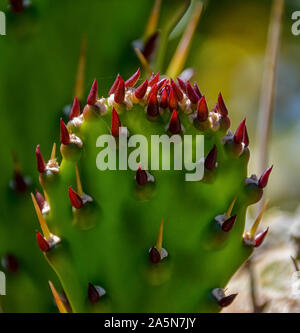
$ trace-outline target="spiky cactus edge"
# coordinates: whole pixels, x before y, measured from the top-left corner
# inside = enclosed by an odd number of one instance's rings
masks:
[[[46,163],[37,145],[36,153],[40,184],[45,194],[45,198],[39,193],[36,198],[32,196],[43,234],[37,231],[37,241],[47,260],[59,277],[68,301],[61,299],[51,284],[60,312],[214,312],[231,303],[237,297],[235,293],[225,293],[223,289],[232,275],[261,243],[266,235],[267,229],[257,234],[262,211],[248,233],[244,231],[246,210],[248,206],[260,200],[271,171],[271,167],[258,179],[253,175],[247,179],[247,166],[249,158],[249,142],[245,121],[241,122],[234,134],[229,130],[230,124],[227,109],[220,93],[216,106],[209,112],[205,98],[200,92],[197,85],[177,79],[178,84],[169,78],[159,78],[159,74],[153,75],[135,88],[140,75],[140,69],[126,82],[118,75],[107,97],[98,98],[97,83],[95,79],[82,114],[76,97],[67,126],[61,119],[61,148],[62,160],[60,164],[56,160],[54,147],[51,159]],[[99,150],[96,146],[96,138],[102,134],[111,134],[117,138],[120,125],[127,127],[130,134],[143,134],[148,138],[154,134],[205,134],[205,176],[200,182],[185,182],[183,172],[143,170],[140,166],[136,171],[98,171],[95,161]]]

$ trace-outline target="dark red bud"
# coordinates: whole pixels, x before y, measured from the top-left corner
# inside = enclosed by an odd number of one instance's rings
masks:
[[[151,117],[155,117],[159,115],[159,108],[156,94],[151,94],[148,101],[147,110],[147,114]]]
[[[92,106],[93,105],[96,103],[98,95],[98,88],[97,81],[95,78],[91,88],[90,92],[87,99],[87,104]]]
[[[259,247],[261,245],[265,238],[268,232],[269,228],[269,227],[267,228],[262,232],[256,235],[254,239],[255,240],[255,244],[254,247]]]
[[[168,107],[168,92],[166,88],[165,87],[162,91],[160,102],[160,106],[164,109]]]
[[[118,74],[113,84],[108,93],[108,97],[109,96],[114,93],[115,93],[115,91],[119,83],[119,81],[121,77],[119,74]]]
[[[215,144],[208,154],[205,159],[204,165],[206,169],[210,170],[214,168],[216,164],[217,158],[217,148]]]
[[[177,98],[177,96],[173,88],[171,87],[170,86],[169,101],[169,106],[170,110],[172,110],[177,109],[178,105]]]
[[[159,81],[159,79],[160,73],[158,72],[155,76],[154,73],[152,75],[149,81],[148,85],[151,87]]]
[[[24,10],[24,5],[23,1],[25,0],[9,0],[11,7],[12,10],[16,13],[18,13]]]
[[[207,105],[206,101],[205,96],[202,96],[198,102],[197,107],[197,117],[198,121],[202,122],[207,120],[208,118],[208,114],[209,114]]]
[[[146,171],[141,168],[141,166],[139,166],[136,172],[136,181],[139,185],[144,186],[148,183],[147,182],[148,179]]]
[[[121,126],[121,122],[119,117],[115,109],[116,108],[113,108],[112,113],[111,131],[112,136],[117,137],[119,137],[119,129]]]
[[[232,294],[228,296],[223,297],[222,299],[218,301],[219,305],[222,307],[226,307],[230,305],[234,300],[238,294],[236,293],[237,294]]]
[[[138,68],[138,70],[125,82],[125,86],[126,88],[130,87],[134,87],[134,86],[138,80],[140,76],[141,70],[140,72],[140,68]]]
[[[150,90],[148,96],[148,101],[150,97],[153,93],[154,94],[157,95],[158,91],[158,87],[157,83],[155,83]]]
[[[237,129],[234,135],[234,142],[237,144],[239,144],[243,142],[245,130],[245,127],[246,117],[240,124]]]
[[[68,130],[65,124],[62,119],[61,117],[60,120],[60,137],[61,143],[65,145],[69,145],[70,143],[70,135]]]
[[[270,167],[263,173],[258,182],[258,186],[261,188],[267,187],[265,186],[267,185],[270,174],[273,168],[273,165]]]
[[[100,298],[100,296],[97,290],[94,286],[93,284],[89,283],[88,286],[88,298],[91,303],[96,303]]]
[[[14,255],[10,254],[6,254],[2,259],[2,264],[5,269],[10,273],[17,273],[19,270],[19,263],[17,259]]]
[[[186,93],[188,97],[193,104],[196,104],[197,103],[199,98],[198,97],[194,91],[193,87],[191,86],[190,82],[187,82],[186,85]]]
[[[50,246],[46,239],[43,237],[41,233],[37,231],[36,234],[38,245],[41,250],[41,251],[46,252],[48,252],[50,250]]]
[[[245,125],[244,135],[243,140],[244,145],[245,143],[245,147],[248,147],[249,143],[249,138],[247,130],[247,128]]]
[[[178,77],[177,80],[179,85],[183,92],[186,92],[186,85],[184,81]]]
[[[72,109],[71,110],[69,115],[69,119],[71,120],[75,117],[78,117],[80,114],[80,105],[78,100],[76,96],[73,101]]]
[[[116,89],[114,93],[114,101],[119,104],[122,104],[124,102],[125,94],[125,84],[123,79],[121,78],[120,78]]]
[[[43,173],[44,172],[46,168],[46,164],[42,155],[39,148],[40,146],[41,145],[37,145],[35,153],[36,153],[37,167],[38,171],[41,173]]]
[[[233,227],[236,221],[237,215],[235,215],[228,218],[228,219],[224,221],[221,227],[224,232],[229,232]]]
[[[75,192],[70,186],[68,190],[69,198],[71,203],[74,208],[79,209],[83,206],[83,202],[82,199],[77,192]]]
[[[135,97],[139,99],[142,99],[144,96],[147,90],[148,85],[148,81],[146,79],[137,89],[136,87],[135,93]]]
[[[223,99],[222,95],[223,94],[219,93],[218,98],[218,112],[224,117],[226,117],[228,115],[228,111]]]
[[[176,110],[173,110],[173,112],[171,116],[168,128],[169,132],[171,132],[173,134],[179,134],[181,131],[181,123],[178,114]]]
[[[202,95],[198,86],[196,82],[194,82],[193,89],[194,87],[194,92],[195,92],[199,99],[203,96]]]
[[[42,211],[43,208],[45,203],[45,199],[41,193],[36,190],[36,199],[40,209]]]
[[[181,90],[173,80],[171,78],[171,85],[175,92],[177,97],[178,101],[181,101],[183,98],[183,94]]]
[[[159,251],[154,247],[152,247],[149,253],[149,258],[152,263],[157,264],[159,261],[160,263],[161,257]]]

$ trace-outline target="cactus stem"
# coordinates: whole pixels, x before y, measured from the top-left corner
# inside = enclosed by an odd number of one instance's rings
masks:
[[[61,143],[65,145],[69,145],[71,143],[70,139],[70,135],[68,130],[65,124],[62,119],[61,117],[60,119],[60,137]]]
[[[228,113],[228,111],[222,96],[221,91],[218,96],[218,100],[217,107],[218,112],[224,117],[227,117]]]
[[[176,110],[173,110],[168,127],[168,131],[173,134],[179,134],[182,130],[181,123],[178,114]]]
[[[114,93],[114,101],[119,104],[120,104],[124,103],[125,93],[125,85],[124,81],[120,76],[118,84]]]
[[[141,70],[140,72],[140,68],[138,68],[138,70],[125,82],[125,86],[126,88],[133,87],[134,87],[134,86],[138,80],[140,76]]]
[[[265,186],[267,185],[270,174],[273,168],[273,165],[270,167],[263,173],[258,182],[258,186],[261,188],[267,187]]]
[[[52,282],[50,281],[48,281],[51,291],[55,300],[55,301],[60,313],[68,313],[68,312],[64,304],[55,288]]]
[[[137,89],[136,87],[135,94],[134,92],[136,98],[138,99],[142,99],[144,96],[147,90],[148,84],[148,80],[145,80]]]
[[[119,129],[121,126],[121,122],[119,117],[114,107],[113,106],[112,113],[112,117],[111,128],[111,132],[112,136],[117,137],[119,137]]]
[[[87,99],[87,104],[91,106],[92,106],[96,103],[98,96],[98,86],[96,78],[95,78],[92,85],[90,92]]]
[[[77,163],[75,163],[75,169],[76,179],[77,193],[78,193],[80,197],[81,195],[82,197],[83,193],[82,185],[79,172]]]
[[[254,247],[259,247],[262,243],[267,233],[268,233],[269,228],[268,226],[265,230],[256,235],[254,239],[255,243]]]
[[[40,151],[40,145],[37,145],[35,153],[36,153],[37,167],[38,171],[41,173],[43,173],[44,172],[46,168],[46,164],[42,155]]]
[[[229,217],[230,217],[234,206],[236,202],[236,196],[231,203],[226,213],[226,216]]]
[[[208,154],[205,159],[204,165],[206,169],[210,170],[214,168],[216,166],[217,154],[217,148],[215,144]]]
[[[161,222],[160,226],[157,240],[156,245],[156,249],[160,252],[162,249],[163,234],[164,220],[162,219],[161,218]]]
[[[208,108],[206,101],[205,96],[202,96],[198,102],[197,107],[197,117],[198,121],[202,122],[207,120],[209,115]]]
[[[198,97],[195,92],[189,81],[186,84],[186,93],[192,104],[196,104],[197,103],[199,98]]]
[[[69,119],[71,120],[75,117],[78,117],[80,114],[80,107],[79,102],[76,96],[73,101],[72,109],[71,110],[69,115]]]
[[[31,197],[34,205],[35,211],[37,216],[42,230],[45,238],[48,239],[51,237],[51,234],[48,227],[46,222],[43,216],[39,206],[33,193],[31,193]]]
[[[71,185],[68,190],[69,198],[71,203],[74,208],[79,209],[84,205],[83,201],[80,195],[71,188]]]

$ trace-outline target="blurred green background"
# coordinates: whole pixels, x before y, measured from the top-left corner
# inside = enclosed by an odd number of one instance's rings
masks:
[[[148,17],[154,0],[63,0],[31,0],[31,6],[24,12],[15,14],[8,9],[8,0],[0,0],[0,10],[7,13],[7,35],[0,37],[0,110],[2,126],[0,132],[1,147],[0,152],[1,167],[0,180],[0,257],[8,251],[18,255],[23,266],[36,272],[39,282],[51,299],[47,282],[48,274],[53,278],[46,266],[40,269],[43,262],[42,254],[38,252],[34,233],[37,223],[28,192],[24,195],[14,193],[8,185],[13,175],[12,150],[16,153],[24,174],[32,180],[31,190],[39,187],[36,176],[35,145],[40,144],[44,156],[50,156],[51,144],[59,138],[59,117],[64,116],[64,108],[72,102],[82,38],[86,37],[86,65],[83,96],[86,97],[94,77],[98,79],[100,95],[106,95],[118,72],[125,78],[129,77],[140,64],[133,50],[132,43],[143,35]],[[228,107],[234,128],[246,114],[247,119],[252,157],[249,173],[257,171],[257,151],[259,144],[256,135],[259,104],[264,64],[264,59],[272,0],[230,0],[224,1],[210,0],[205,2],[205,9],[200,20],[186,64],[195,70],[195,78],[211,109],[216,102],[217,94],[221,91]],[[275,165],[268,188],[267,195],[271,200],[270,205],[294,212],[299,204],[300,192],[299,163],[300,117],[300,36],[294,36],[291,32],[291,13],[300,9],[300,3],[296,0],[286,0],[283,21],[276,87],[274,116],[270,146],[270,163]],[[169,20],[168,12],[181,1],[162,0],[162,20]],[[175,36],[171,42],[165,61],[167,64],[176,47],[179,38]],[[24,240],[32,257],[25,256],[20,245]],[[36,289],[36,300],[40,289],[28,281],[28,288]],[[49,308],[49,304],[38,304],[41,311]],[[37,307],[28,303],[27,311],[34,311]]]

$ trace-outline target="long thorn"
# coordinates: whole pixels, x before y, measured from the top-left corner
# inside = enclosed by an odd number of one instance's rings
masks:
[[[50,234],[51,235],[45,220],[43,216],[39,206],[33,193],[31,193],[31,197],[34,205],[35,211],[37,216],[42,230],[45,238],[47,239],[50,238]]]
[[[156,245],[156,249],[160,252],[162,249],[163,233],[164,220],[162,219],[161,218],[161,222],[159,231],[157,240]]]
[[[236,196],[231,203],[226,213],[226,216],[230,217],[234,206],[236,201]]]
[[[78,168],[77,163],[75,163],[75,167],[76,179],[77,193],[78,193],[80,197],[81,195],[82,197],[83,193],[82,185],[79,172]]]
[[[85,33],[82,37],[81,42],[80,54],[77,69],[76,79],[75,83],[74,96],[77,96],[79,100],[82,100],[83,96],[84,86],[85,66],[86,62],[86,37]]]
[[[254,238],[259,225],[261,220],[262,220],[263,215],[268,205],[269,201],[268,199],[264,204],[261,210],[253,224],[249,232],[250,236]]]
[[[68,313],[68,312],[65,306],[60,297],[51,281],[48,281],[50,287],[54,298],[57,306],[59,310],[60,313]]]

